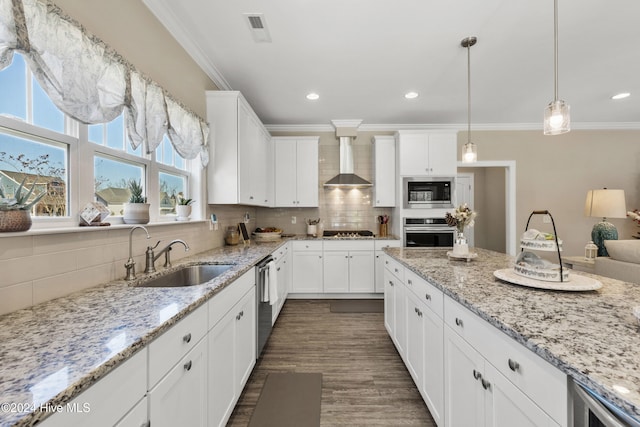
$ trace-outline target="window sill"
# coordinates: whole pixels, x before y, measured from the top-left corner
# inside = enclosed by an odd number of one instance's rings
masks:
[[[63,234],[85,232],[106,231],[116,229],[129,229],[137,224],[121,224],[112,224],[109,226],[74,226],[66,227],[44,228],[33,228],[27,231],[21,232],[8,232],[0,233],[0,238],[7,237],[23,237],[41,235]],[[151,228],[161,226],[173,226],[189,224],[198,224],[208,222],[205,220],[193,220],[191,221],[171,221],[153,222],[146,224],[140,224],[147,228]]]

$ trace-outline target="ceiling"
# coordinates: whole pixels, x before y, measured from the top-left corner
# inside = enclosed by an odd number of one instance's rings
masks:
[[[261,119],[271,129],[328,127],[332,119],[363,119],[363,126],[400,128],[405,127],[444,127],[467,128],[467,50],[459,44],[464,37],[477,36],[478,42],[471,50],[471,130],[487,128],[542,129],[543,108],[553,99],[553,0],[397,0],[180,0],[142,0],[221,89],[241,91]],[[640,3],[636,0],[559,0],[559,98],[570,104],[573,128],[640,128],[640,49],[637,42],[640,34]],[[245,13],[262,13],[272,42],[254,42]],[[618,92],[631,92],[628,98],[616,101],[609,98]],[[409,91],[419,92],[419,97],[410,101],[403,97]],[[315,102],[305,99],[309,91],[321,95]]]

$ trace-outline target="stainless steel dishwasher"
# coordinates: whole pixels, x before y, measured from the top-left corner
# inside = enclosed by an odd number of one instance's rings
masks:
[[[255,269],[256,273],[256,280],[257,328],[256,360],[259,358],[272,330],[272,306],[270,302],[269,274],[276,274],[275,270],[270,272],[270,266],[274,259],[270,254],[257,264]]]

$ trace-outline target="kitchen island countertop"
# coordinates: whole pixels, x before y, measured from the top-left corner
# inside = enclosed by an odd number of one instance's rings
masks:
[[[640,327],[633,313],[633,306],[640,306],[640,286],[586,273],[572,272],[594,278],[602,282],[602,289],[585,292],[568,292],[533,289],[503,282],[494,277],[493,271],[514,266],[514,257],[496,252],[474,248],[479,256],[471,262],[449,260],[446,255],[447,249],[385,248],[389,255],[479,316],[571,377],[595,391],[634,417],[640,420]]]

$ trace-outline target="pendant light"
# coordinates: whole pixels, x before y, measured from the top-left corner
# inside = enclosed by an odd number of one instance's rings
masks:
[[[554,0],[554,100],[546,108],[544,114],[544,135],[559,135],[570,131],[570,107],[562,100],[558,100],[558,0]]]
[[[471,140],[471,87],[470,54],[470,48],[477,43],[477,38],[473,36],[465,38],[461,41],[461,46],[467,49],[468,69],[467,77],[468,89],[468,124],[467,141],[464,145],[462,151],[462,163],[473,163],[477,161],[477,146]]]

